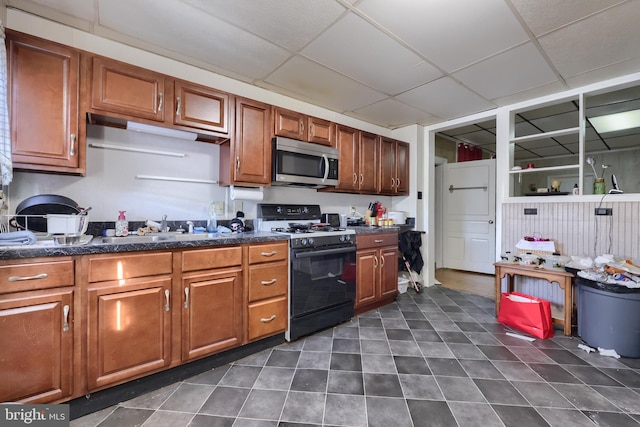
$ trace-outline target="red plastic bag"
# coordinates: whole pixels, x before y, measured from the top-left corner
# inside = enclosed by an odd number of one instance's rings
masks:
[[[546,300],[515,292],[509,293],[502,293],[497,321],[530,334],[541,339],[553,337],[554,332],[552,323],[550,302]]]

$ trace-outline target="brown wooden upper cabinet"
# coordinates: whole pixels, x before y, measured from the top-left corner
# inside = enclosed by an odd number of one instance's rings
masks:
[[[271,106],[254,100],[235,97],[235,137],[230,141],[224,142],[220,147],[220,176],[219,181],[221,185],[234,185],[265,186],[271,183],[271,140],[272,136],[271,115]]]
[[[36,170],[80,174],[85,171],[85,154],[80,134],[85,128],[78,125],[79,97],[80,52],[72,48],[9,30],[6,31],[6,42],[8,65],[8,96],[12,146],[12,158],[16,169]]]
[[[336,189],[351,192],[361,192],[369,194],[377,194],[378,160],[379,151],[378,146],[378,136],[373,134],[361,131],[345,126],[338,124],[336,127],[336,141],[339,152],[339,183]]]
[[[90,107],[93,112],[113,117],[116,119],[95,119],[104,124],[118,124],[122,126],[126,120],[141,120],[154,124],[195,132],[201,135],[200,139],[207,140],[207,135],[225,137],[229,134],[233,95],[193,83],[176,79],[142,68],[99,56],[92,56],[91,61],[91,88]]]
[[[383,137],[380,138],[380,159],[381,163],[380,174],[380,192],[384,194],[397,195],[409,194],[409,144]]]
[[[318,144],[335,147],[335,123],[325,120],[305,115],[294,111],[283,109],[279,107],[273,107],[274,127],[274,134],[276,135]]]
[[[92,57],[91,108],[108,112],[117,113],[134,118],[141,118],[160,122],[164,121],[166,105],[165,94],[165,76],[155,72],[103,57],[96,56]]]

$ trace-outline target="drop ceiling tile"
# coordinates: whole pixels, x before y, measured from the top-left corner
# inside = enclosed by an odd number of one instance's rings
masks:
[[[547,147],[537,148],[534,150],[536,154],[543,157],[556,156],[568,155],[572,153],[564,147],[559,145],[551,146]]]
[[[576,88],[604,81],[618,77],[636,73],[640,70],[640,58],[636,57],[605,66],[594,70],[581,72],[581,74],[570,77],[564,77],[570,88]]]
[[[101,0],[99,4],[100,24],[114,31],[118,31],[126,35],[187,56],[192,56],[220,68],[257,78],[263,77],[286,60],[289,55],[287,51],[258,37],[240,30],[225,22],[204,14],[200,10],[185,5],[178,8],[173,4],[148,0]],[[176,26],[176,22],[188,23],[188,25]]]
[[[548,32],[598,12],[621,2],[620,0],[538,0],[534,1],[528,0],[511,0],[511,2],[532,32],[537,36]]]
[[[368,122],[393,129],[407,125],[425,121],[434,118],[429,114],[421,111],[393,99],[385,99],[375,103],[351,112],[346,112],[346,114]]]
[[[411,1],[393,2],[386,0],[364,0],[355,6],[361,11],[423,54],[431,61],[447,71],[453,71],[499,52],[527,41],[528,36],[503,0],[458,0],[454,2],[448,1]]]
[[[638,148],[639,145],[638,140],[638,135],[637,134],[633,135],[628,135],[617,137],[611,138],[607,138],[606,141],[607,145],[612,149],[618,149],[634,147]],[[633,154],[634,156],[638,156],[638,154]]]
[[[523,45],[492,57],[454,73],[453,76],[480,95],[488,99],[494,99],[557,81],[557,77],[532,42]]]
[[[282,88],[290,92],[301,95],[317,104],[338,112],[355,110],[385,98],[385,95],[303,57],[295,56],[280,67],[265,80],[266,83]]]
[[[569,89],[569,86],[562,82],[556,80],[556,82],[539,86],[513,94],[493,99],[492,102],[499,106],[507,106],[541,97],[558,93]]]
[[[397,96],[396,98],[414,107],[445,119],[451,119],[468,115],[474,113],[488,110],[494,108],[495,106],[459,84],[449,77],[445,77],[426,84]]]
[[[538,128],[540,132],[550,132],[558,130],[574,128],[579,126],[579,119],[577,111],[576,113],[567,113],[544,117],[532,120],[531,123]]]
[[[307,46],[300,53],[310,58],[389,95],[394,95],[442,76],[441,72],[414,53],[397,42],[355,14],[348,14]]]
[[[558,71],[567,78],[632,58],[640,58],[640,33],[637,29],[637,21],[640,14],[640,2],[632,1],[617,6],[578,22],[543,36],[539,38],[539,42]]]
[[[311,41],[342,14],[347,10],[335,0],[316,0],[312,1],[284,0],[273,1],[268,0],[235,1],[221,0],[182,0],[183,2],[198,8],[203,12],[224,20],[293,51],[297,51]]]

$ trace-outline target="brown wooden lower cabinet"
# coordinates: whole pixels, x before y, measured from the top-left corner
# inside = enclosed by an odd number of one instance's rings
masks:
[[[74,289],[70,287],[56,289],[8,294],[0,296],[0,386],[0,402],[44,403],[58,401],[72,394],[74,329],[73,324],[73,311]]]
[[[87,377],[89,391],[120,383],[170,366],[171,356],[171,276],[155,276],[90,284],[88,292]]]
[[[182,336],[181,337],[182,361],[187,361],[206,356],[241,345],[243,338],[243,299],[242,248],[237,246],[188,251],[182,252],[182,278],[180,311]]]
[[[356,253],[356,297],[355,308],[357,314],[386,304],[392,301],[397,295],[398,257],[398,233],[385,233],[357,236],[356,243],[358,249]]]
[[[204,248],[83,255],[72,257],[48,257],[0,261],[0,401],[31,403],[63,402],[224,351],[286,331],[288,299],[288,241]]]

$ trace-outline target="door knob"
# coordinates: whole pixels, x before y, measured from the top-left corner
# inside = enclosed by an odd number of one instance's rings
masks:
[[[489,224],[493,224],[495,222],[493,220],[489,220],[488,222]]]

